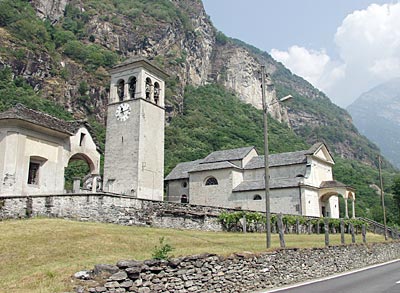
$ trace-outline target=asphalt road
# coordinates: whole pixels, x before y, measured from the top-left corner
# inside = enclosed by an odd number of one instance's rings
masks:
[[[400,260],[397,261],[359,271],[347,273],[332,278],[319,280],[315,282],[302,284],[295,287],[292,286],[285,289],[266,291],[264,292],[299,293],[359,293],[400,293]]]

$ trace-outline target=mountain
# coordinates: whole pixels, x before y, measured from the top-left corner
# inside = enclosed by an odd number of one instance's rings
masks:
[[[368,184],[379,184],[376,169],[376,157],[379,153],[378,147],[357,131],[348,113],[331,102],[327,96],[300,77],[293,74],[280,63],[275,61],[269,54],[239,40],[229,38],[215,28],[208,17],[200,0],[30,0],[1,0],[0,5],[0,111],[18,102],[60,117],[87,118],[97,131],[100,141],[104,141],[104,126],[109,85],[108,69],[131,56],[144,56],[166,70],[171,76],[166,82],[166,172],[180,161],[197,159],[214,150],[253,144],[262,154],[262,122],[260,76],[260,67],[264,65],[275,86],[276,92],[268,95],[271,132],[271,152],[299,150],[318,141],[324,141],[330,148],[337,162],[335,168],[336,179],[357,187],[357,214],[380,220],[379,199]],[[389,163],[384,162],[385,174],[389,183],[393,175],[393,169]],[[284,106],[274,101],[289,94],[295,98]],[[274,28],[265,27],[266,34]]]
[[[310,144],[323,139],[339,157],[361,160],[370,165],[374,165],[374,157],[378,152],[377,147],[361,136],[353,125],[347,112],[333,104],[325,95],[303,79],[293,74],[280,63],[276,62],[270,55],[240,41],[230,39],[214,28],[200,0],[135,0],[105,1],[82,0],[35,0],[31,2],[4,0],[0,4],[0,68],[11,67],[14,75],[23,77],[40,95],[63,105],[78,118],[93,116],[100,122],[104,121],[108,87],[108,76],[106,70],[124,58],[135,55],[146,57],[167,70],[172,76],[167,84],[167,115],[169,119],[182,112],[183,97],[186,85],[198,86],[213,83],[218,83],[233,91],[241,100],[261,109],[260,67],[263,63],[275,83],[278,98],[290,93],[296,98],[283,108],[277,103],[271,106],[270,112],[272,116],[288,124]]]
[[[362,134],[379,146],[384,156],[394,165],[400,169],[400,157],[397,155],[400,148],[400,78],[396,78],[375,87],[368,92],[364,93],[347,108],[353,118],[354,123]]]

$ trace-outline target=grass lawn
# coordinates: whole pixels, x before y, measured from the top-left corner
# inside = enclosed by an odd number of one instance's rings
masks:
[[[206,232],[138,227],[129,227],[110,224],[78,222],[58,219],[41,219],[0,221],[0,292],[34,292],[47,293],[72,291],[70,276],[79,270],[92,269],[95,264],[102,263],[114,264],[121,259],[131,259],[142,260],[151,258],[152,252],[160,237],[165,236],[166,242],[174,246],[173,257],[209,252],[226,255],[236,252],[247,251],[258,252],[265,251],[265,235],[257,233],[240,233]],[[324,247],[324,235],[285,235],[287,247]],[[373,242],[384,241],[384,237],[367,233],[367,242]],[[331,235],[331,244],[339,244],[341,235]],[[279,247],[279,240],[277,235],[272,235],[272,247]],[[350,235],[346,235],[346,244],[351,242]],[[357,243],[361,242],[361,238],[357,235]]]

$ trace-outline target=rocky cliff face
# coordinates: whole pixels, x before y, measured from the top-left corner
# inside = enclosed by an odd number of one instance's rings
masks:
[[[67,0],[31,0],[32,4],[35,8],[37,12],[38,17],[39,17],[44,20],[48,19],[53,23],[57,22],[64,14],[65,8],[69,1]]]
[[[161,11],[165,14],[153,13],[150,9],[155,2],[137,1],[138,5],[149,5],[149,9],[144,9],[139,13],[132,7],[105,1],[100,4],[83,0],[34,0],[30,2],[40,19],[49,19],[52,24],[66,27],[64,20],[67,10],[72,8],[76,10],[76,20],[83,25],[75,33],[82,44],[88,45],[95,44],[117,53],[123,58],[137,55],[146,57],[165,69],[173,77],[167,83],[171,90],[168,94],[167,116],[172,117],[181,110],[184,89],[186,85],[201,85],[216,81],[236,93],[241,100],[261,109],[260,66],[264,64],[275,85],[276,91],[271,92],[267,97],[270,104],[269,111],[273,117],[288,124],[310,143],[324,139],[332,148],[335,153],[344,157],[357,158],[369,162],[367,150],[360,151],[350,139],[342,138],[333,140],[322,132],[324,128],[344,127],[350,136],[361,140],[347,113],[332,104],[326,96],[301,78],[291,74],[284,66],[272,59],[269,55],[239,41],[234,41],[225,37],[213,27],[200,0],[183,0],[159,1],[166,7]],[[21,55],[11,54],[0,54],[0,66],[11,66],[15,74],[23,76],[31,85],[45,97],[63,103],[79,119],[88,114],[94,115],[103,122],[107,98],[108,79],[106,69],[100,66],[89,72],[83,64],[63,53],[62,48],[57,49],[58,57],[45,48],[27,49],[23,43],[0,27],[0,46],[10,48],[15,52],[22,51]],[[295,96],[295,101],[285,106],[275,103],[277,96],[280,98],[288,94]],[[82,80],[90,86],[86,92],[82,93]]]

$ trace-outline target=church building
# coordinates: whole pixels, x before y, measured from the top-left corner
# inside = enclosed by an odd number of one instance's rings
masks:
[[[246,147],[236,149],[217,151],[210,154],[203,159],[178,164],[165,179],[167,187],[167,201],[189,203],[197,205],[213,206],[256,211],[265,211],[265,179],[264,157],[259,155],[254,147]],[[334,161],[326,145],[322,143],[317,143],[307,150],[269,155],[270,171],[270,194],[271,212],[318,217],[323,216],[335,218],[339,218],[339,196],[344,197],[346,218],[348,216],[348,202],[350,198],[352,205],[352,216],[355,217],[355,196],[354,189],[333,179],[332,168]]]
[[[85,121],[65,121],[44,113],[30,109],[20,104],[18,104],[12,108],[0,114],[0,195],[14,195],[59,194],[64,193],[64,171],[70,161],[82,160],[87,163],[93,176],[100,174],[100,151],[90,127]]]

